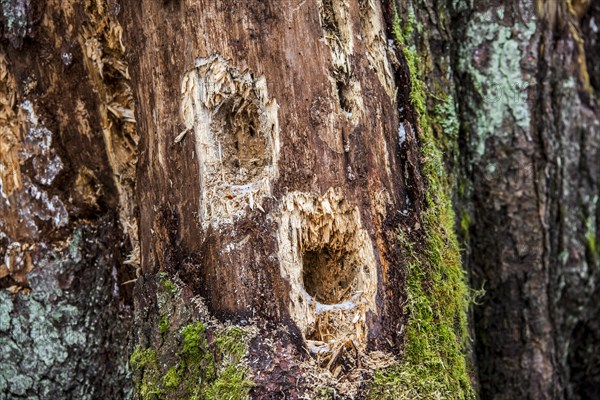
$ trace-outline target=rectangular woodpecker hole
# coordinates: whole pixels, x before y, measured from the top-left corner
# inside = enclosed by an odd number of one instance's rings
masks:
[[[261,208],[260,201],[271,193],[270,181],[275,177],[279,143],[278,138],[277,104],[275,100],[269,100],[265,77],[254,78],[248,70],[240,71],[229,65],[229,61],[217,53],[208,57],[196,59],[196,65],[183,76],[181,91],[182,97],[180,110],[181,118],[187,130],[194,132],[195,148],[199,164],[201,197],[200,204],[200,219],[204,228],[230,223],[250,209]],[[185,132],[175,140],[181,140]]]
[[[211,129],[215,134],[216,141],[220,147],[220,159],[222,168],[221,172],[223,177],[229,182],[236,184],[246,184],[260,177],[266,167],[271,164],[271,155],[267,152],[268,144],[260,123],[259,108],[252,99],[237,98],[229,101],[219,108],[218,112],[213,117]]]
[[[362,227],[358,210],[347,202],[340,189],[330,189],[322,196],[315,193],[297,192],[288,193],[283,199],[278,237],[281,274],[290,284],[290,314],[302,332],[309,348],[317,352],[332,351],[351,340],[357,348],[365,348],[368,329],[366,319],[367,311],[376,312],[375,295],[377,284],[376,266],[371,238]]]
[[[352,113],[352,102],[351,98],[353,95],[350,89],[347,84],[343,82],[341,78],[336,78],[336,88],[338,99],[339,104],[342,111],[346,113]]]

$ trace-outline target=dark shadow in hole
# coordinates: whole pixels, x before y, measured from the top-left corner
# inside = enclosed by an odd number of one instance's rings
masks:
[[[352,285],[356,279],[357,269],[353,264],[349,253],[333,250],[327,246],[321,249],[308,251],[303,253],[303,281],[305,289],[311,296],[321,303],[326,304],[335,304],[340,303],[350,298],[352,294]]]
[[[234,108],[235,100],[229,100],[230,104],[223,105],[213,118],[211,129],[214,133],[214,140],[219,143],[223,168],[223,176],[226,181],[236,184],[243,184],[260,176],[265,166],[271,163],[267,140],[265,133],[261,131],[259,109],[255,101],[243,99],[240,104]]]
[[[352,109],[350,102],[347,97],[348,85],[342,81],[340,80],[336,80],[336,87],[339,103],[342,110],[343,111],[347,113],[351,113],[351,107]]]

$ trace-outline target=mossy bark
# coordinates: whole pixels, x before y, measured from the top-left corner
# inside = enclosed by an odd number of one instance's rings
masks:
[[[394,7],[391,2],[334,0],[291,3],[275,1],[221,2],[124,2],[121,22],[126,28],[126,42],[139,44],[132,54],[130,70],[137,96],[136,118],[142,131],[138,169],[142,276],[136,286],[140,349],[169,350],[174,360],[162,363],[174,367],[183,339],[175,333],[194,321],[225,326],[236,325],[252,331],[244,360],[252,379],[251,398],[332,396],[344,398],[389,397],[416,392],[422,398],[437,396],[474,397],[466,352],[469,293],[456,239],[451,199],[454,183],[446,169],[445,150],[456,147],[456,122],[452,88],[431,95],[426,87],[440,75],[442,84],[451,83],[451,78],[423,69],[415,45],[393,37]],[[166,315],[152,284],[162,276],[179,286],[178,305]],[[150,376],[161,396],[176,398],[164,385],[169,368]],[[201,299],[206,308],[201,312],[192,307],[184,319],[180,311],[184,304]],[[165,316],[171,318],[174,336],[163,336]],[[208,395],[207,386],[197,387],[200,398]],[[435,108],[437,119],[428,115]]]
[[[600,260],[598,185],[600,139],[597,72],[599,4],[586,1],[555,2],[347,0],[268,1],[124,0],[46,1],[2,0],[2,39],[0,46],[0,241],[4,264],[0,266],[0,396],[14,398],[297,398],[444,398],[585,399],[597,396],[600,384],[597,281]],[[466,270],[473,288],[486,291],[469,317],[469,308],[481,292],[467,286]]]

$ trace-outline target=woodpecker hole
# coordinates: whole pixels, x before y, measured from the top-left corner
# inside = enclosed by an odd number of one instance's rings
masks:
[[[303,281],[305,289],[309,294],[319,302],[325,304],[337,304],[349,299],[353,293],[352,291],[356,278],[357,271],[356,267],[352,261],[352,257],[346,252],[334,250],[327,246],[317,250],[304,252],[302,261],[303,263]]]

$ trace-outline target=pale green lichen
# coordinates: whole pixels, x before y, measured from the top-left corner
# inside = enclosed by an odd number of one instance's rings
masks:
[[[459,122],[456,110],[456,105],[453,96],[446,96],[446,98],[437,103],[434,108],[435,109],[436,119],[442,127],[442,131],[447,140],[456,141],[458,138]]]
[[[23,38],[27,35],[29,27],[28,28],[29,23],[28,14],[31,12],[30,7],[31,0],[1,0],[0,5],[2,10],[2,14],[5,20],[6,30],[12,45],[17,48],[21,46]]]
[[[13,304],[10,298],[9,294],[2,291],[0,291],[0,332],[4,332],[10,329],[11,322],[11,318],[10,314],[13,309]]]
[[[69,252],[70,257],[72,261],[76,263],[80,262],[82,258],[80,248],[81,250],[82,233],[82,229],[76,229],[73,233],[70,241]]]
[[[86,399],[112,397],[126,398],[132,393],[125,358],[121,359],[120,346],[124,345],[125,333],[120,326],[113,326],[109,333],[103,328],[106,323],[113,324],[116,318],[114,298],[111,290],[114,282],[110,279],[111,253],[103,253],[96,247],[97,233],[92,226],[76,228],[69,241],[69,247],[47,248],[40,252],[36,261],[36,267],[27,275],[32,292],[14,295],[0,289],[0,359],[0,398],[20,399],[71,398]],[[62,289],[59,277],[77,276],[81,283]],[[98,373],[115,384],[109,387],[96,385]],[[109,368],[105,363],[106,356],[114,360]]]
[[[479,95],[478,104],[471,104],[471,110],[474,114],[471,119],[472,127],[471,147],[475,149],[474,159],[478,160],[485,154],[486,140],[491,137],[502,138],[512,136],[512,131],[506,128],[508,119],[510,126],[517,126],[529,140],[531,119],[528,98],[528,90],[532,83],[531,78],[522,70],[521,63],[526,56],[526,46],[531,40],[537,25],[533,9],[526,20],[518,19],[514,25],[508,26],[501,23],[502,5],[493,11],[474,12],[466,27],[466,40],[459,45],[458,69],[469,76],[475,90]],[[473,96],[469,96],[466,100],[472,102]],[[481,59],[478,63],[473,59]]]

